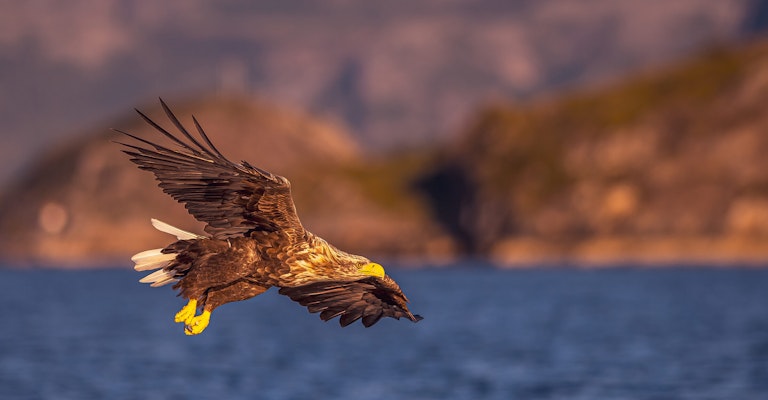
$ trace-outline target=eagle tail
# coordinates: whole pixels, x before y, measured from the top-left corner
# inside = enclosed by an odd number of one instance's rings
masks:
[[[158,248],[144,251],[136,254],[131,257],[131,260],[135,263],[134,270],[139,271],[148,271],[162,268],[168,265],[171,260],[175,259],[176,254],[170,254],[162,253],[162,249]]]
[[[178,281],[175,272],[169,268],[176,258],[177,253],[164,253],[162,248],[143,251],[134,255],[131,259],[135,264],[134,269],[137,271],[154,271],[140,280],[141,283],[150,283],[152,287],[162,286],[166,284]],[[156,219],[151,220],[153,226],[160,231],[176,236],[180,240],[186,240],[204,238],[202,236],[179,229]]]
[[[171,253],[163,253],[161,249],[152,249],[138,253],[130,258],[135,263],[134,270],[139,271],[148,271],[157,270],[143,278],[138,282],[145,283],[149,283],[154,287],[165,285],[176,281],[173,272],[165,269],[168,266],[175,260],[177,254]]]

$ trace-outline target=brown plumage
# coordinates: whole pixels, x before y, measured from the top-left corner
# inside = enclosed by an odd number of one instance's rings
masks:
[[[186,232],[156,220],[151,221],[157,229],[177,236],[178,240],[163,248],[145,251],[133,256],[136,271],[157,270],[140,281],[157,286],[175,282],[174,288],[190,302],[176,315],[176,322],[184,322],[186,334],[197,334],[206,329],[212,310],[225,303],[251,298],[274,286],[283,294],[305,306],[326,321],[339,315],[341,326],[347,326],[360,318],[367,328],[384,317],[400,318],[404,317],[416,322],[422,318],[408,311],[406,297],[381,266],[363,257],[340,251],[321,238],[304,229],[296,213],[288,180],[244,162],[237,164],[230,161],[214,146],[196,119],[192,117],[198,138],[188,132],[164,102],[160,100],[166,115],[182,136],[174,135],[137,110],[141,117],[172,143],[173,148],[117,130],[136,140],[139,144],[119,143],[127,147],[124,151],[139,168],[153,172],[163,191],[184,205],[192,216],[205,223],[206,236]],[[201,308],[203,314],[195,315]]]

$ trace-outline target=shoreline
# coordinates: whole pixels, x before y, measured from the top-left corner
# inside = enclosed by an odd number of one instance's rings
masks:
[[[657,236],[651,237],[624,237],[607,236],[567,242],[556,242],[529,237],[509,238],[499,241],[490,251],[489,260],[502,268],[515,268],[521,265],[536,264],[552,264],[584,266],[598,268],[608,268],[626,265],[649,267],[681,266],[688,265],[710,265],[714,266],[745,265],[760,267],[768,267],[768,237],[764,240],[753,238],[728,236],[720,237],[695,236],[683,237],[678,236],[670,237]]]

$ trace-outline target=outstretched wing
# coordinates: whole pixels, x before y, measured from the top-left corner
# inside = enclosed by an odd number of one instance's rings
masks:
[[[406,305],[407,299],[393,281],[386,282],[374,277],[353,281],[321,281],[294,287],[282,287],[278,293],[289,296],[293,300],[308,308],[310,313],[320,312],[320,318],[325,321],[340,316],[340,325],[344,327],[362,318],[362,322],[365,327],[370,327],[384,317],[391,317],[397,319],[405,317],[415,322],[421,320],[422,316],[411,314]]]
[[[162,106],[169,119],[184,137],[175,136],[153,121],[140,111],[136,110],[145,121],[180,148],[173,149],[119,130],[115,130],[143,143],[139,145],[120,143],[129,149],[124,150],[139,167],[154,173],[162,190],[184,205],[195,218],[206,223],[205,231],[217,239],[240,236],[251,236],[255,232],[272,232],[279,231],[293,237],[305,234],[297,215],[291,194],[289,181],[285,178],[268,172],[244,162],[235,164],[222,155],[209,139],[196,119],[192,117],[199,139],[190,134],[161,99]]]

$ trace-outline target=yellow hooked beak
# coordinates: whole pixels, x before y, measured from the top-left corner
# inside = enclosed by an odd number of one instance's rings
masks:
[[[385,275],[385,271],[383,267],[379,264],[375,263],[369,263],[362,266],[358,271],[363,274],[380,278],[383,278]]]

